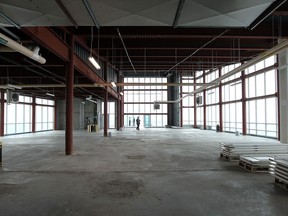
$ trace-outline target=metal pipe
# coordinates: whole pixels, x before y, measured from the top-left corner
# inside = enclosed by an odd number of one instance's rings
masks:
[[[99,30],[100,26],[91,8],[91,7],[87,1],[88,0],[82,0],[82,1],[84,4],[93,22],[95,26],[96,26]]]
[[[19,37],[15,34],[6,28],[4,27],[0,27],[0,29],[4,31],[4,32],[8,34],[12,37],[19,42],[20,42],[20,37]]]
[[[40,63],[40,64],[44,64],[46,63],[46,59],[39,55],[38,52],[40,50],[36,49],[34,52],[25,47],[17,42],[13,40],[1,33],[0,34],[0,44],[2,44],[10,48],[15,50],[24,55]]]
[[[203,45],[188,56],[176,64],[165,72],[166,73],[167,73],[173,69],[187,60],[203,48],[205,47],[212,42],[223,35],[224,34],[230,30],[228,29],[225,30],[225,31],[211,39],[211,40],[207,42]]]
[[[121,34],[119,30],[119,28],[117,28],[117,31],[123,46],[126,53],[128,59],[136,75],[137,73],[133,64],[130,58],[128,51],[124,42]]]
[[[78,26],[76,22],[65,6],[61,0],[55,0],[58,5],[60,8],[62,10],[69,20],[74,26],[74,27],[78,29]]]
[[[173,26],[175,29],[178,25],[178,22],[181,14],[182,12],[183,7],[185,2],[185,0],[179,0],[179,1],[175,17],[174,16]]]
[[[7,16],[1,12],[0,11],[0,16],[10,23],[15,27],[19,29],[21,28],[19,25]]]

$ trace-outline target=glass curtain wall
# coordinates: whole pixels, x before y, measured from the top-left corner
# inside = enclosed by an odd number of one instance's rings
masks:
[[[4,134],[7,135],[32,132],[32,97],[24,96],[19,95],[19,103],[5,103],[4,110],[4,117],[5,115],[4,124]],[[35,131],[39,131],[52,130],[54,129],[54,101],[50,100],[36,98],[36,113]],[[7,96],[5,93],[5,99]]]
[[[154,101],[167,101],[167,85],[161,85],[161,83],[167,83],[167,78],[138,77],[136,78],[124,78],[124,83],[132,83],[131,85],[124,87],[124,127],[135,127],[137,117],[139,117],[141,122],[140,127],[164,127],[167,123],[167,104],[160,104],[160,109],[154,109]],[[133,86],[133,83],[144,83],[146,85],[137,86]],[[160,83],[160,86],[150,86],[149,83]]]
[[[206,128],[208,129],[212,129],[216,130],[216,126],[220,123],[219,120],[219,87],[215,87],[213,86],[209,88],[208,87],[205,93],[206,95]],[[206,83],[209,83],[219,77],[219,72],[218,70],[215,70],[211,71],[207,71],[205,74],[206,77],[205,78]]]
[[[194,91],[194,87],[193,85],[185,86],[182,86],[182,96],[180,97],[185,97],[182,101],[182,110],[183,126],[193,126],[194,124],[194,95],[191,95],[187,96],[188,93]],[[183,76],[182,79],[182,83],[194,83],[194,77],[192,76]]]
[[[51,100],[36,98],[36,114],[35,131],[40,131],[53,130],[54,126],[54,104],[55,102]]]
[[[220,123],[220,102],[222,103],[223,130],[227,132],[243,132],[243,114],[246,119],[246,134],[253,135],[264,136],[274,138],[278,138],[278,109],[277,86],[277,79],[276,56],[272,56],[246,69],[243,73],[239,72],[223,80],[222,81],[222,101],[220,101],[220,95],[219,88],[214,86],[210,87],[205,90],[205,102],[201,92],[195,96],[202,96],[203,104],[194,106],[194,97],[190,96],[183,99],[182,114],[183,112],[183,125],[192,125],[195,117],[196,117],[197,126],[200,127],[204,125],[204,107],[206,107],[206,129],[216,129],[216,125]],[[219,77],[219,70],[214,71],[205,71],[205,82],[208,83]],[[239,64],[228,65],[221,68],[221,74],[224,75],[240,65]],[[194,90],[194,86],[182,86],[182,96],[186,95]],[[203,82],[203,72],[197,71],[195,74],[197,83]],[[194,83],[194,76],[188,77],[182,76],[182,83]],[[196,115],[193,113],[196,108]],[[244,79],[245,83],[241,83]],[[246,89],[242,89],[244,85]],[[244,105],[245,110],[242,109]]]
[[[31,97],[19,96],[19,102],[18,104],[12,103],[5,103],[4,110],[4,114],[5,118],[4,123],[4,133],[5,135],[12,134],[23,133],[27,133],[32,132],[32,99]],[[5,98],[7,98],[7,96],[5,93]]]
[[[241,72],[239,72],[227,78],[222,81],[222,88],[223,96],[222,100],[223,104],[223,130],[227,132],[235,132],[237,131],[242,132],[243,127],[242,126],[242,102],[239,101],[242,99],[242,91]],[[222,68],[221,72],[223,75],[236,68],[240,66],[239,62],[238,64],[229,65]]]
[[[113,102],[108,102],[107,105],[108,122],[108,128],[113,129],[117,128],[116,127],[116,103],[112,101]],[[104,102],[102,102],[102,125],[103,123],[102,127],[104,128]]]
[[[245,89],[247,100],[246,106],[247,108],[247,133],[249,134],[263,136],[274,137],[278,137],[278,102],[276,94],[277,90],[277,70],[275,66],[276,60],[276,56],[271,57],[266,59],[252,66],[245,70],[246,78],[246,89]]]

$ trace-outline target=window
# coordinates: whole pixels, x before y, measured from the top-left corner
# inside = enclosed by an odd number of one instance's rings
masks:
[[[124,82],[135,83],[143,83],[148,84],[143,86],[125,86],[124,91],[124,125],[127,127],[134,127],[133,120],[139,116],[141,121],[142,126],[147,127],[164,127],[167,123],[167,104],[160,104],[160,109],[154,109],[154,101],[167,101],[167,86],[160,84],[167,82],[167,78],[144,77],[136,78],[124,78]],[[156,86],[149,86],[148,83],[160,83]]]

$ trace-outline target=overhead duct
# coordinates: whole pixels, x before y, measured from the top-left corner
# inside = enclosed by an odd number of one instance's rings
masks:
[[[38,46],[36,47],[32,50],[30,50],[22,45],[6,36],[1,33],[0,34],[0,44],[2,44],[24,55],[40,63],[40,64],[44,64],[46,63],[46,59],[39,55],[39,51],[40,49]]]

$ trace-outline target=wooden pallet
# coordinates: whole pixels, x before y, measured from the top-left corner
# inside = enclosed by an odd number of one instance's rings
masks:
[[[269,170],[269,165],[265,166],[254,165],[241,160],[239,160],[239,166],[250,172],[268,172]]]
[[[223,159],[230,161],[239,161],[239,156],[233,156],[223,155],[221,152],[220,154],[220,158]]]

